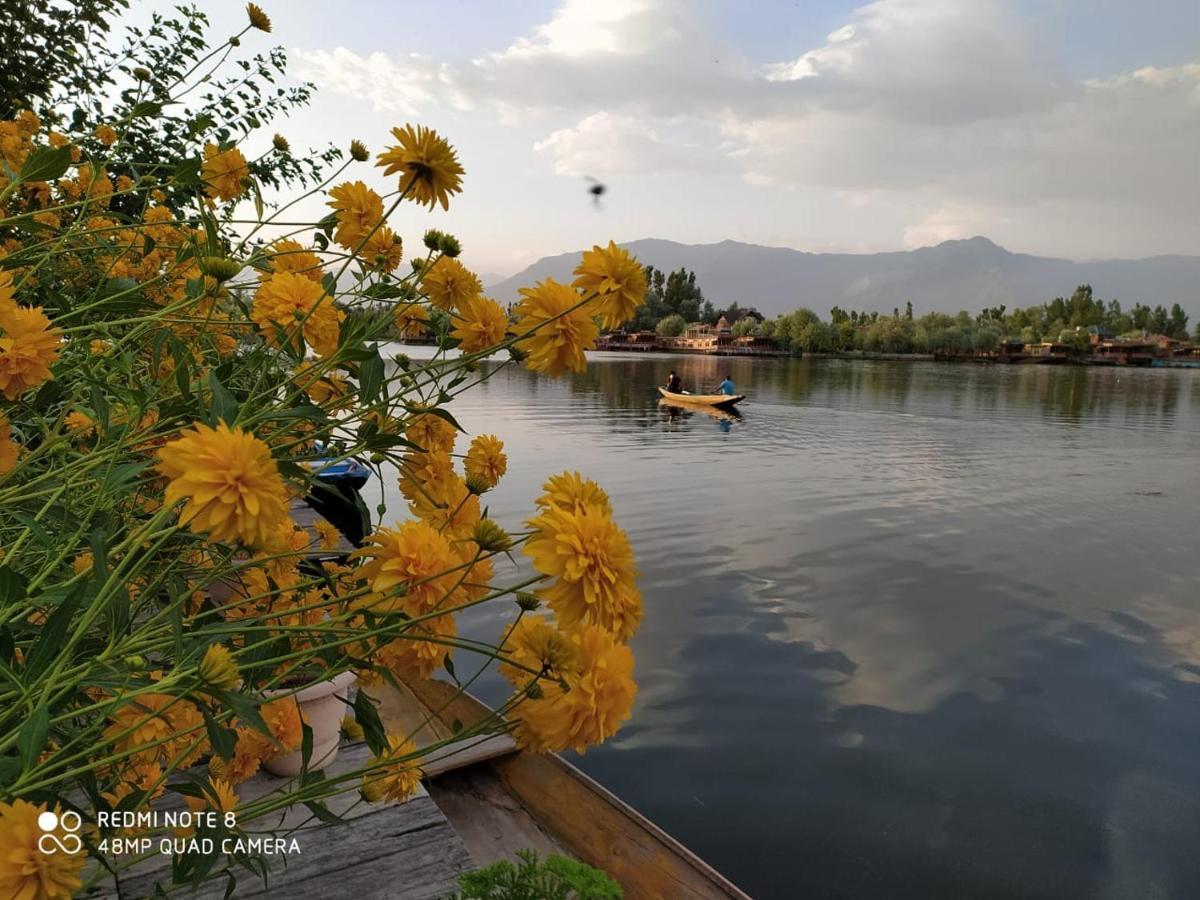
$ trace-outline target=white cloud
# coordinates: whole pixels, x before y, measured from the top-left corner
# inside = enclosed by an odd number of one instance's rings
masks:
[[[1200,221],[1193,212],[1200,189],[1200,64],[1145,68],[1084,81],[1068,78],[1033,24],[1015,5],[997,0],[877,0],[861,8],[817,47],[801,48],[787,61],[750,60],[703,16],[708,6],[682,0],[569,0],[531,33],[477,59],[439,62],[420,56],[358,55],[343,49],[302,53],[306,75],[330,90],[369,98],[376,108],[418,115],[446,106],[477,109],[542,131],[535,147],[558,175],[738,171],[749,186],[772,186],[824,191],[843,204],[847,218],[886,208],[896,244],[974,233],[1040,236],[1048,250],[1081,255],[1185,249],[1200,245]]]
[[[299,76],[335,93],[367,99],[376,111],[416,115],[434,105],[448,103],[463,108],[469,107],[469,100],[453,85],[453,75],[449,67],[416,53],[396,58],[380,51],[362,56],[339,46],[332,51],[299,49],[295,51],[300,61],[297,70]]]
[[[673,136],[664,136],[652,123],[642,119],[600,112],[584,118],[573,126],[555,130],[545,140],[535,143],[534,149],[553,158],[555,173],[562,175],[584,175],[605,176],[631,174],[652,174],[713,171],[723,165],[720,158],[715,159],[703,148]]]

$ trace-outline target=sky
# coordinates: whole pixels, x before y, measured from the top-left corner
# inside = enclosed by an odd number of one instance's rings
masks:
[[[420,3],[391,0],[259,0],[274,22],[272,35],[248,34],[246,48],[285,47],[294,76],[319,88],[310,108],[275,126],[297,149],[361,139],[376,153],[389,142],[388,128],[410,122],[430,125],[455,145],[468,176],[449,213],[428,215],[408,206],[392,227],[412,240],[426,227],[443,227],[463,240],[465,259],[492,281],[543,257],[604,242],[656,237],[698,244],[730,239],[817,252],[898,250],[983,234],[1014,251],[1081,259],[1200,253],[1200,6],[1195,0],[914,0],[775,2],[699,0],[440,0]],[[218,34],[233,33],[245,23],[244,3],[213,0],[203,4]],[[381,172],[362,163],[352,176],[384,188]],[[589,200],[588,177],[608,187],[599,207]],[[135,1],[138,18],[171,4]]]

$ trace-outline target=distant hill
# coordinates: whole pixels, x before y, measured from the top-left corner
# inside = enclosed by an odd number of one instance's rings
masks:
[[[806,306],[826,317],[834,304],[847,309],[887,312],[912,300],[916,312],[971,310],[1003,304],[1011,308],[1043,303],[1057,296],[1069,296],[1078,284],[1091,284],[1098,299],[1119,299],[1123,306],[1181,303],[1194,324],[1200,317],[1200,256],[1161,256],[1144,259],[1081,262],[1013,253],[980,236],[909,251],[867,254],[816,254],[731,241],[695,246],[659,239],[642,239],[624,245],[643,262],[668,271],[684,267],[694,270],[706,297],[719,307],[735,301],[770,315]],[[516,300],[518,288],[548,277],[567,281],[580,253],[545,257],[514,276],[490,286],[489,294],[502,301]]]

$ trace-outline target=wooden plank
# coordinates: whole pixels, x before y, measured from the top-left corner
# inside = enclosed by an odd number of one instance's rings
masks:
[[[375,808],[347,826],[331,826],[300,835],[301,853],[269,859],[272,872],[266,885],[249,872],[238,872],[237,898],[302,895],[316,897],[354,897],[358,900],[393,898],[441,898],[455,892],[458,875],[472,865],[469,854],[441,811],[426,794],[404,803]],[[170,880],[169,857],[166,866],[159,870],[120,878],[120,900],[153,896],[155,882]],[[204,883],[196,892],[187,891],[187,896],[199,900],[217,900],[225,895],[226,884],[223,878]]]
[[[550,853],[571,856],[570,851],[545,831],[538,824],[502,784],[490,765],[478,765],[447,772],[427,781],[430,796],[443,812],[466,846],[475,864],[481,867],[503,859],[514,860],[518,850],[533,849],[544,855]]]
[[[516,744],[509,734],[499,734],[453,744],[433,752],[421,761],[421,769],[425,778],[433,778],[450,771],[478,764],[502,756],[517,752]]]
[[[471,855],[446,818],[420,785],[416,796],[403,804],[366,804],[351,784],[344,792],[323,801],[331,812],[349,821],[342,825],[325,825],[301,804],[239,824],[249,832],[261,834],[268,831],[296,837],[301,852],[294,856],[266,856],[271,875],[266,887],[249,872],[238,871],[237,897],[275,896],[274,891],[287,888],[321,896],[355,896],[356,900],[379,897],[445,897],[455,891],[459,874],[471,866]],[[170,856],[155,855],[121,871],[117,879],[120,900],[152,896],[155,883],[170,884]],[[263,772],[238,786],[239,799],[243,805],[297,781]],[[362,767],[370,753],[365,744],[342,745],[337,759],[325,770],[328,778]],[[186,896],[215,900],[224,896],[226,881],[219,879]],[[177,795],[168,795],[154,807],[160,811],[183,808],[183,802]],[[395,892],[400,884],[405,886],[402,893]]]

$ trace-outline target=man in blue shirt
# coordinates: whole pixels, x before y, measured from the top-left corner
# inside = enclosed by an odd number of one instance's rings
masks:
[[[735,395],[735,388],[730,375],[726,374],[724,381],[718,386],[718,392],[725,395],[730,396]]]

